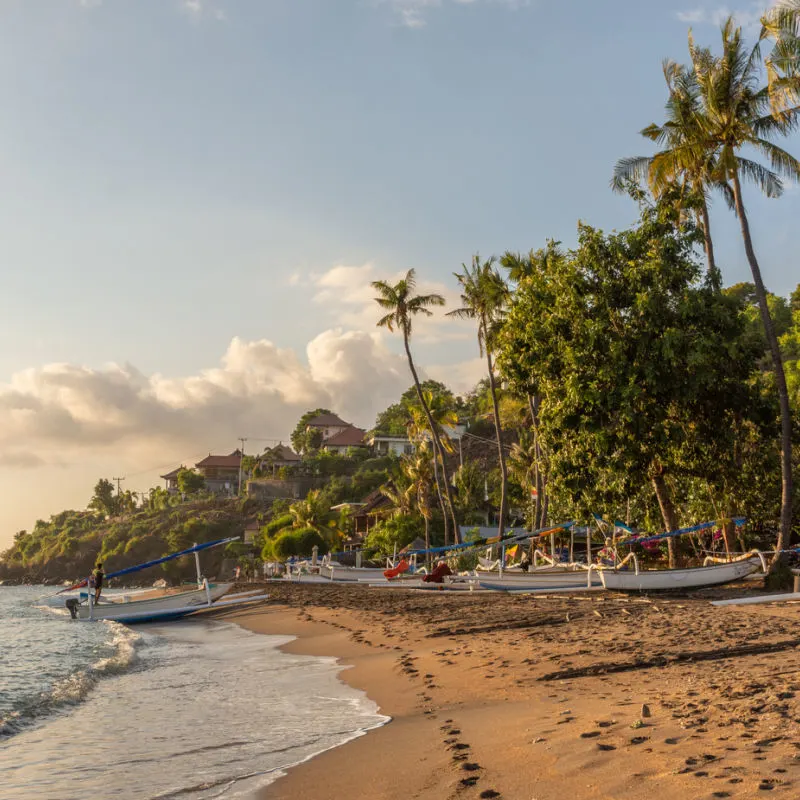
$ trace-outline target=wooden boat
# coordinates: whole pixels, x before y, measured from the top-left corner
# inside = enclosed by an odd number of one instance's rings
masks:
[[[597,569],[593,566],[590,571],[596,571],[602,581],[604,588],[612,590],[649,592],[700,588],[728,583],[743,578],[765,565],[761,556],[749,556],[741,560],[707,566],[684,569],[648,570],[639,571],[637,561],[633,569]]]
[[[519,572],[498,574],[492,576],[480,574],[476,577],[477,583],[481,588],[497,591],[516,592],[543,591],[562,591],[581,590],[589,588],[601,588],[602,584],[598,575],[593,571],[581,570],[549,570],[538,572],[523,573]]]
[[[198,588],[185,591],[156,590],[144,593],[113,595],[94,602],[94,592],[87,579],[63,591],[89,586],[89,590],[67,600],[66,605],[73,620],[84,621],[112,621],[128,624],[169,621],[182,618],[202,610],[240,605],[266,599],[268,595],[258,594],[259,590],[230,595],[222,599],[232,587],[232,583],[210,583],[200,575],[199,551],[234,541],[239,537],[234,537],[203,544],[148,562],[108,574],[108,579],[132,573],[185,555],[194,554],[197,570]]]
[[[67,606],[74,619],[85,620],[107,620],[123,622],[176,619],[194,612],[201,607],[209,607],[229,591],[233,583],[211,584],[205,582],[201,588],[173,593],[158,591],[152,596],[141,599],[129,599],[128,594],[94,603],[91,595],[86,595],[84,602],[73,600],[67,601]]]

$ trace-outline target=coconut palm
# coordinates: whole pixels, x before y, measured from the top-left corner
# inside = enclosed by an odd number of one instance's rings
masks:
[[[425,391],[423,396],[428,407],[430,417],[436,427],[442,449],[437,450],[430,433],[428,419],[420,407],[409,406],[410,419],[407,428],[408,435],[411,441],[417,442],[419,446],[424,446],[430,437],[433,444],[433,453],[431,457],[434,480],[443,516],[445,545],[449,544],[448,512],[445,493],[442,489],[442,481],[439,474],[439,464],[443,462],[446,455],[453,452],[452,443],[443,426],[454,426],[458,420],[457,415],[450,406],[443,395]],[[458,542],[457,531],[453,541]]]
[[[432,316],[431,307],[444,305],[444,299],[440,294],[415,295],[416,282],[414,269],[410,269],[402,279],[393,285],[383,281],[375,281],[370,285],[379,293],[375,300],[380,307],[388,311],[377,323],[377,327],[384,327],[393,333],[396,329],[402,334],[404,346],[409,366],[413,379],[418,400],[425,414],[431,433],[434,451],[442,456],[442,465],[444,489],[448,511],[454,530],[454,540],[458,542],[458,530],[451,490],[449,473],[438,430],[423,395],[410,348],[410,341],[413,320],[416,315]]]
[[[732,193],[727,183],[719,178],[716,162],[716,151],[692,147],[692,143],[702,136],[699,126],[699,113],[702,107],[694,71],[671,61],[664,61],[663,73],[670,94],[666,105],[667,119],[663,125],[650,124],[640,133],[663,148],[654,155],[623,158],[617,162],[611,184],[615,192],[627,191],[630,184],[646,181],[654,196],[658,197],[677,187],[678,202],[684,207],[695,208],[703,236],[709,276],[716,286],[720,287],[720,279],[715,260],[709,213],[709,196],[712,189],[721,190],[728,202],[732,204]]]
[[[499,512],[498,535],[503,536],[507,511],[507,470],[494,371],[493,352],[496,335],[502,320],[508,295],[508,288],[496,269],[494,257],[481,263],[480,257],[475,255],[470,266],[462,264],[462,273],[453,273],[460,284],[462,307],[448,313],[448,316],[476,320],[478,325],[478,340],[480,355],[486,357],[490,390],[498,448],[498,454],[501,479],[501,499]]]
[[[762,82],[760,44],[766,33],[752,49],[745,46],[740,30],[729,17],[722,29],[722,54],[714,56],[709,49],[697,47],[690,33],[689,49],[702,107],[697,120],[698,133],[685,148],[688,160],[702,150],[714,154],[720,178],[731,185],[747,258],[752,273],[762,321],[772,358],[780,404],[781,422],[782,501],[780,530],[776,550],[781,551],[789,541],[792,511],[791,412],[783,362],[768,303],[759,263],[756,256],[742,194],[742,179],[752,181],[769,197],[779,197],[783,190],[782,177],[800,181],[800,162],[773,141],[796,130],[800,119],[800,105],[791,105],[784,100],[800,98],[800,77],[787,61],[778,75],[773,61],[772,84]],[[743,157],[740,152],[745,146],[769,161],[769,168],[760,162]]]
[[[432,476],[432,462],[426,443],[418,448],[415,454],[404,457],[401,463],[401,468],[409,483],[409,494],[413,504],[424,519],[426,549],[430,549],[430,521],[433,515],[433,503],[431,494]]]

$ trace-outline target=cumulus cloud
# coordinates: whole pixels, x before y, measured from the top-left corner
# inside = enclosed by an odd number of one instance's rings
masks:
[[[53,462],[54,453],[62,460],[79,462],[107,453],[127,462],[168,458],[171,454],[203,451],[244,436],[286,439],[299,416],[309,408],[327,405],[362,427],[371,425],[377,413],[396,398],[410,383],[404,359],[388,351],[378,335],[355,331],[327,330],[308,343],[305,361],[292,350],[279,348],[267,340],[247,341],[234,337],[219,365],[184,378],[144,375],[133,366],[112,364],[100,369],[67,364],[53,364],[15,374],[9,383],[0,387],[0,467],[34,467]]]
[[[448,6],[489,5],[503,6],[508,9],[516,9],[530,5],[530,0],[372,0],[375,5],[389,8],[397,24],[410,28],[423,28],[427,23],[428,15],[431,10]]]

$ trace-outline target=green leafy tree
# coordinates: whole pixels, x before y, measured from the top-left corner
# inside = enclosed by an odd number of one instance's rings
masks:
[[[183,468],[178,472],[177,479],[178,490],[183,495],[192,495],[205,489],[205,480],[202,475],[193,470]]]
[[[503,372],[521,385],[536,385],[542,396],[541,423],[554,476],[572,508],[585,513],[610,502],[622,502],[647,481],[655,492],[666,529],[678,528],[677,512],[670,489],[672,472],[680,472],[692,450],[726,432],[720,422],[750,400],[742,391],[754,363],[741,344],[742,324],[737,302],[720,294],[712,284],[698,285],[699,269],[691,253],[698,236],[690,220],[679,226],[678,213],[670,203],[643,208],[639,226],[611,236],[581,224],[577,251],[550,263],[547,271],[528,275],[518,287],[502,336],[498,361]]]
[[[323,438],[323,434],[321,430],[314,428],[307,430],[308,422],[317,417],[326,414],[332,414],[331,410],[324,408],[319,408],[308,411],[302,415],[291,435],[291,440],[292,446],[297,453],[306,453],[318,450],[322,443]]]
[[[94,492],[89,504],[89,508],[98,511],[107,516],[113,516],[119,512],[119,501],[115,493],[115,487],[113,483],[107,479],[101,478],[94,487]]]
[[[420,295],[415,293],[416,285],[415,270],[409,269],[404,278],[393,285],[383,281],[372,282],[372,287],[379,293],[375,299],[379,306],[387,312],[377,323],[377,327],[384,327],[391,331],[398,330],[401,334],[418,401],[427,419],[433,442],[434,455],[438,454],[441,458],[444,481],[443,481],[448,513],[453,526],[454,540],[458,542],[458,528],[450,484],[449,472],[439,431],[426,402],[410,349],[413,318],[418,315],[432,316],[431,307],[444,305],[444,298],[437,294]],[[448,515],[445,514],[445,534],[447,533]]]

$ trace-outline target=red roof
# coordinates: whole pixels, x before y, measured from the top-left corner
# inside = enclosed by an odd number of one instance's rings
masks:
[[[166,474],[159,476],[165,480],[177,479],[178,473],[186,467],[182,465]]]
[[[346,422],[341,419],[335,414],[323,414],[309,420],[306,424],[306,427],[324,427],[337,426],[344,427],[351,426],[351,423]]]
[[[344,430],[325,440],[322,444],[323,447],[332,446],[342,447],[353,446],[359,446],[363,445],[366,432],[354,426],[350,426]]]
[[[232,453],[228,455],[209,455],[195,465],[197,468],[210,467],[225,467],[238,469],[241,463],[242,456],[241,451],[237,449]]]

